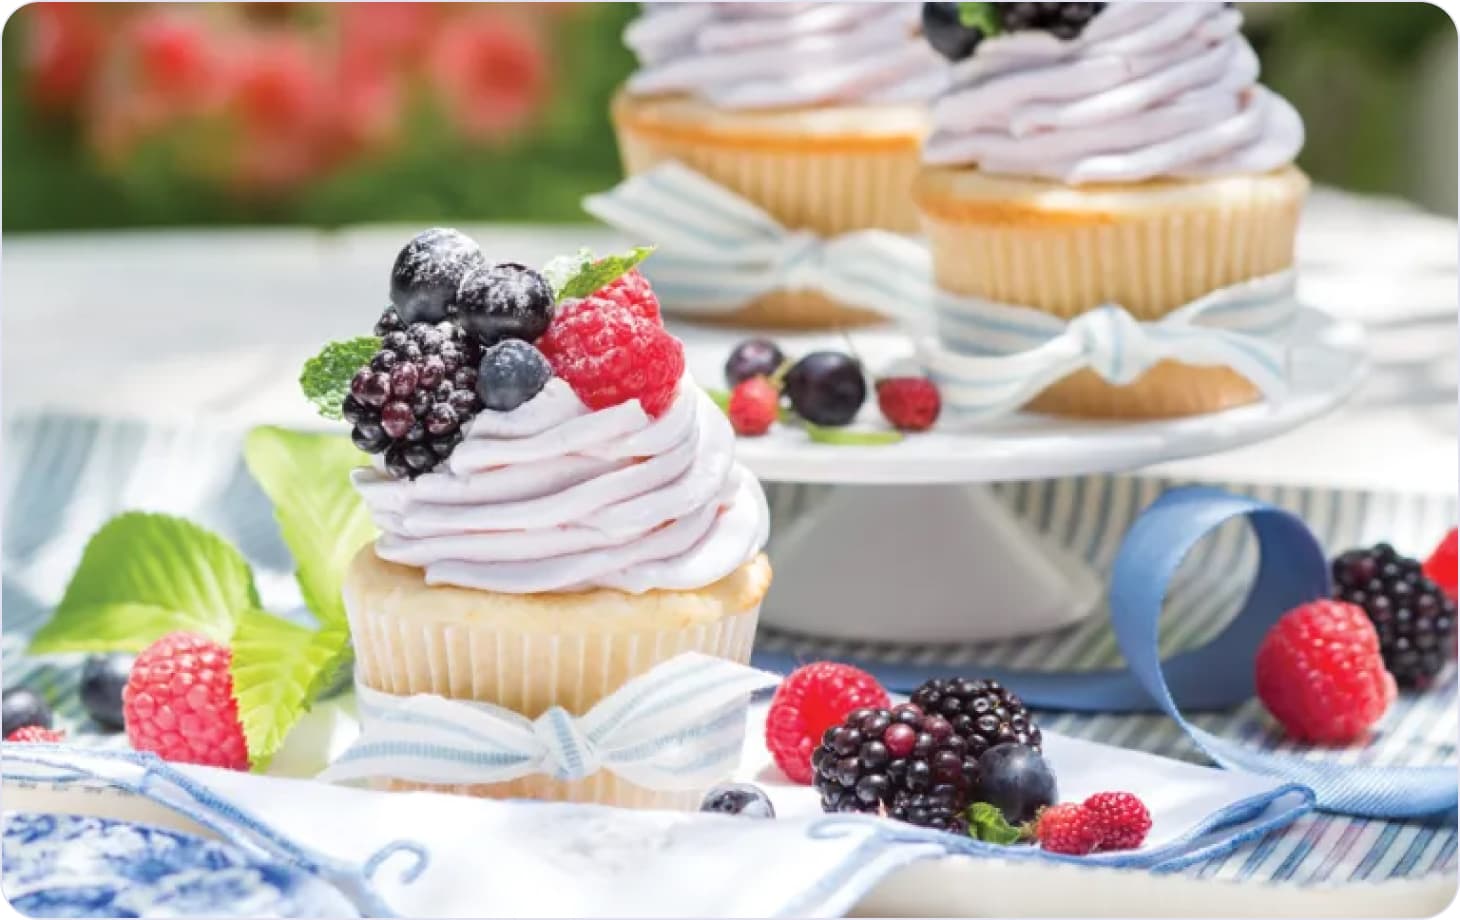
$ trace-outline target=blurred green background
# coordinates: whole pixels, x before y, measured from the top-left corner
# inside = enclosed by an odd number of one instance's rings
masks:
[[[634,65],[618,38],[636,7],[622,3],[356,4],[41,4],[18,10],[3,30],[3,228],[5,232],[179,224],[300,223],[328,227],[363,221],[582,221],[579,198],[618,180],[618,161],[606,114],[609,95]],[[1456,212],[1456,31],[1447,14],[1428,3],[1244,3],[1250,36],[1264,63],[1265,81],[1294,101],[1306,119],[1310,138],[1301,163],[1320,182],[1360,191],[1404,196],[1440,213]]]

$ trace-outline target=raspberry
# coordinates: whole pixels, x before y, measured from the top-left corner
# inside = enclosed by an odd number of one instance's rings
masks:
[[[1339,744],[1358,740],[1383,714],[1396,695],[1396,683],[1384,667],[1377,632],[1363,609],[1349,603],[1317,600],[1288,612],[1271,628],[1256,654],[1256,691],[1269,711],[1293,737],[1311,742]]]
[[[537,344],[559,377],[564,379],[588,408],[600,411],[636,398],[649,415],[658,417],[672,404],[685,369],[683,345],[661,326],[619,303],[596,295],[560,304],[553,322]]]
[[[232,691],[231,650],[205,637],[178,631],[156,641],[138,656],[123,694],[125,722],[128,738],[134,748],[154,753],[166,760],[243,770],[249,767],[248,753]]]
[[[1097,848],[1099,841],[1091,812],[1082,805],[1074,803],[1065,803],[1048,807],[1040,812],[1034,827],[1035,836],[1045,851],[1067,855],[1087,855]]]
[[[62,741],[65,736],[64,731],[48,729],[38,725],[30,725],[21,727],[5,737],[5,741],[9,742],[32,743],[36,742],[43,743],[53,743]]]
[[[1139,798],[1130,793],[1118,792],[1107,792],[1088,797],[1083,804],[1102,850],[1124,850],[1140,848],[1153,824],[1149,811]]]
[[[811,755],[826,732],[858,709],[887,709],[890,703],[887,693],[871,675],[850,666],[829,662],[818,662],[801,667],[786,678],[775,692],[768,711],[766,734],[767,745],[777,765],[788,778],[797,783],[810,784],[813,778]]]
[[[765,434],[776,420],[779,413],[779,392],[765,377],[755,377],[739,383],[733,391],[729,400],[728,413],[732,426],[739,435],[758,436]]]
[[[594,296],[611,301],[643,318],[662,326],[662,320],[659,302],[648,281],[637,269],[632,269],[596,292]]]
[[[1427,577],[1448,594],[1452,600],[1457,598],[1457,570],[1460,566],[1460,534],[1453,528],[1423,564],[1423,572]]]
[[[887,378],[878,382],[876,388],[879,406],[885,418],[897,429],[911,432],[926,431],[935,423],[941,410],[941,397],[935,385],[929,379],[918,377]]]

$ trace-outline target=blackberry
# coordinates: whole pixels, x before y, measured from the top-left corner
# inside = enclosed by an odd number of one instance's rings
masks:
[[[928,680],[911,695],[911,702],[928,712],[943,716],[951,723],[956,733],[966,741],[973,756],[980,757],[988,750],[1003,744],[1016,743],[1041,751],[1042,735],[1019,697],[996,681],[956,678],[945,680]]]
[[[1071,40],[1078,37],[1093,18],[1103,10],[1106,4],[1102,2],[1000,2],[995,4],[1004,31],[1011,32],[1033,30],[1045,31],[1062,40]]]
[[[919,707],[905,703],[892,709],[858,709],[824,733],[821,744],[812,752],[813,782],[820,795],[823,811],[883,814],[920,826],[956,831],[962,824],[959,814],[970,805],[979,780],[978,761],[967,743],[944,717],[925,714]]]
[[[412,479],[437,467],[462,440],[461,427],[483,408],[476,389],[482,347],[453,322],[417,323],[402,327],[394,312],[388,310],[376,328],[381,334],[381,348],[355,376],[341,407],[344,418],[352,425],[352,440],[362,452],[385,455],[386,469],[394,476]]]
[[[1399,686],[1409,689],[1424,689],[1432,684],[1452,654],[1456,629],[1456,603],[1422,571],[1421,562],[1399,555],[1393,547],[1383,542],[1370,549],[1354,549],[1340,555],[1331,563],[1336,599],[1363,607],[1377,630],[1384,664]]]

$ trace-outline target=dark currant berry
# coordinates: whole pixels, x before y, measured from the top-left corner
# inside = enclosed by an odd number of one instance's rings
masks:
[[[405,327],[394,307],[387,307],[374,327],[375,335],[387,338],[392,334],[403,331]]]
[[[402,249],[396,259],[391,273],[390,298],[400,319],[407,324],[442,322],[450,315],[457,290],[464,276],[485,262],[479,247],[474,241],[454,229],[434,228],[419,234]]]
[[[774,807],[765,792],[755,785],[746,783],[726,783],[712,787],[705,796],[700,806],[699,811],[741,816],[752,818],[775,818]]]
[[[731,352],[726,362],[724,370],[727,386],[732,389],[745,380],[759,376],[772,377],[781,367],[785,360],[784,354],[775,343],[765,339],[752,339],[738,344]]]
[[[449,402],[439,402],[434,404],[424,421],[429,436],[438,437],[456,431],[460,424],[456,411],[450,406]]]
[[[1061,3],[1057,2],[998,2],[995,6],[1004,30],[1010,32],[1034,30],[1045,31],[1062,40],[1072,40],[1081,34],[1092,19],[1104,9],[1106,3],[1086,2]]]
[[[1448,594],[1423,573],[1420,561],[1400,555],[1391,545],[1382,543],[1371,548],[1350,550],[1337,557],[1331,565],[1337,599],[1363,607],[1376,629],[1385,666],[1400,687],[1420,690],[1430,686],[1454,654],[1456,629],[1456,604]]]
[[[366,405],[376,407],[383,405],[389,395],[390,379],[388,375],[376,372],[367,367],[360,370],[352,380],[350,387],[350,395],[354,396],[356,400]]]
[[[537,395],[552,377],[551,365],[538,349],[524,341],[509,339],[487,349],[482,358],[476,382],[476,391],[483,405],[488,409],[501,412],[512,411]]]
[[[375,454],[382,452],[389,446],[391,440],[377,424],[368,430],[358,427],[352,429],[352,441],[357,448],[366,453]]]
[[[1056,779],[1041,753],[1027,746],[1018,744],[1003,744],[988,751],[979,759],[980,775],[977,799],[998,807],[1009,823],[1017,825],[1032,820],[1039,809],[1057,802],[1058,798]]]
[[[958,2],[928,2],[922,4],[922,32],[927,41],[938,53],[951,62],[961,61],[971,56],[985,36],[980,28],[963,25]]]
[[[381,426],[385,434],[393,439],[405,438],[416,422],[416,417],[409,404],[402,401],[394,401],[386,404],[382,410],[381,419]]]
[[[45,728],[51,728],[53,724],[52,710],[43,697],[26,687],[16,687],[4,691],[0,704],[0,737],[8,737],[17,729],[28,726],[39,726]]]
[[[135,655],[116,653],[89,656],[83,664],[79,685],[79,696],[83,707],[99,726],[112,731],[118,731],[124,728],[123,704],[123,691],[128,681]]]
[[[940,715],[950,723],[954,732],[966,741],[972,754],[979,758],[987,750],[1008,743],[1024,744],[1039,751],[1043,736],[1019,698],[996,681],[957,679],[930,680],[919,687],[911,696],[911,701],[925,712]]]
[[[784,378],[785,391],[796,413],[813,424],[827,426],[845,426],[853,420],[866,400],[867,386],[861,365],[851,357],[837,352],[823,351],[810,354],[795,363]]]
[[[374,411],[351,395],[347,395],[342,403],[341,412],[345,421],[353,425],[357,423],[362,419]]]
[[[518,339],[532,343],[546,331],[554,315],[554,297],[550,285],[538,272],[517,263],[503,263],[487,268],[480,268],[465,276],[457,293],[458,318],[463,327],[483,345],[492,345],[506,339]]]

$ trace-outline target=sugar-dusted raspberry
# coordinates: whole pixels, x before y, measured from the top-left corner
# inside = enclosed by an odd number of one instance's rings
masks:
[[[780,394],[774,385],[764,377],[755,377],[739,383],[731,393],[728,406],[728,416],[736,433],[745,436],[763,436],[778,418]]]
[[[598,291],[594,296],[612,301],[636,314],[657,324],[662,325],[662,319],[659,302],[648,281],[637,269],[631,269]]]
[[[1357,741],[1382,716],[1397,694],[1394,678],[1385,670],[1377,632],[1362,607],[1339,601],[1315,601],[1288,612],[1272,627],[1259,648],[1256,659],[1256,691],[1268,710],[1294,738],[1317,743],[1342,744]]]
[[[683,345],[661,326],[617,302],[597,296],[560,303],[554,321],[536,345],[551,364],[556,375],[564,379],[588,408],[599,411],[637,398],[648,415],[658,417],[672,405],[685,365]]]
[[[8,742],[25,743],[56,743],[64,740],[65,732],[61,730],[54,730],[38,725],[22,726],[3,739]]]
[[[249,766],[248,752],[232,691],[231,650],[201,635],[177,631],[156,641],[138,656],[123,694],[124,714],[128,739],[134,748],[156,754],[165,760],[244,770]]]
[[[850,666],[831,662],[818,662],[798,668],[780,684],[772,699],[767,716],[766,736],[767,746],[777,765],[788,778],[797,783],[810,784],[813,778],[811,755],[829,729],[839,724],[853,712],[862,709],[888,709],[890,704],[887,693],[872,675]]]
[[[1144,842],[1152,826],[1152,820],[1149,810],[1136,795],[1126,792],[1105,792],[1088,797],[1083,804],[1098,839],[1098,845],[1101,850],[1126,850],[1139,848]]]
[[[1048,807],[1039,813],[1034,826],[1035,835],[1042,848],[1048,852],[1069,855],[1086,855],[1094,851],[1100,843],[1091,812],[1079,803],[1063,803]]]

